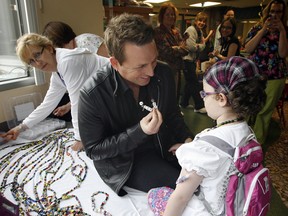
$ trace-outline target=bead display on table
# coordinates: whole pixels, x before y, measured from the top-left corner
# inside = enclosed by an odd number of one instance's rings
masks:
[[[6,153],[0,159],[0,193],[3,196],[10,191],[13,197],[19,206],[19,215],[38,215],[42,216],[51,215],[90,215],[85,213],[77,196],[72,193],[76,190],[80,188],[87,175],[88,168],[86,163],[81,157],[79,153],[69,154],[70,146],[68,143],[74,140],[74,133],[66,129],[57,131],[45,136],[40,140],[26,143],[5,145],[1,146],[0,151]],[[111,216],[109,212],[103,209],[108,200],[109,194],[102,191],[97,191],[92,195],[91,200],[93,210],[104,215]],[[69,183],[74,182],[73,186],[69,188],[64,187],[60,193],[55,191],[53,186],[59,182],[66,187],[64,179],[69,179]],[[99,202],[102,202],[98,210],[95,203],[96,196]],[[31,194],[31,185],[33,185],[33,193]],[[104,199],[100,196],[102,194],[106,195]],[[67,206],[67,201],[73,204]]]

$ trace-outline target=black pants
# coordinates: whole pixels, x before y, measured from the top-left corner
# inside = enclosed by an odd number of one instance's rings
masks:
[[[184,73],[185,83],[184,90],[180,105],[184,107],[188,106],[190,97],[192,97],[194,101],[194,108],[196,109],[200,109],[204,107],[204,103],[202,98],[200,97],[200,93],[199,93],[203,88],[199,82],[196,73],[196,63],[191,61],[184,61],[184,68],[183,75]]]
[[[148,192],[152,188],[158,187],[167,186],[174,189],[176,185],[176,181],[179,176],[181,168],[178,164],[177,160],[173,161],[174,162],[169,162],[165,160],[159,155],[153,151],[148,152],[136,154],[133,167],[132,172],[129,178],[125,184],[127,186],[144,192]]]

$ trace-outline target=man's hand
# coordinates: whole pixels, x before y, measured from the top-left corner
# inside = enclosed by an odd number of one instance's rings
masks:
[[[169,148],[168,152],[171,152],[174,156],[176,152],[176,150],[184,143],[179,143],[175,144],[171,147]]]
[[[140,125],[144,133],[148,135],[156,134],[158,132],[161,125],[163,121],[162,116],[162,115],[158,109],[153,108],[153,110],[146,116],[140,121]]]
[[[176,152],[176,150],[184,143],[178,143],[176,144],[175,144],[169,148],[168,152],[171,152],[174,156]],[[192,142],[192,137],[191,139],[190,137],[186,139],[185,142],[185,143]]]

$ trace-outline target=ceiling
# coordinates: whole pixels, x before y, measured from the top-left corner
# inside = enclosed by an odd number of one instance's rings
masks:
[[[261,2],[264,5],[268,3],[270,1],[268,0],[218,0],[208,0],[211,1],[221,2],[222,4],[218,6],[223,6],[237,8],[245,8],[249,7],[260,6]],[[188,6],[191,4],[205,2],[205,0],[170,0],[178,9],[183,8],[192,8]],[[157,5],[158,6],[156,3],[155,6]],[[161,5],[160,3],[159,5]]]

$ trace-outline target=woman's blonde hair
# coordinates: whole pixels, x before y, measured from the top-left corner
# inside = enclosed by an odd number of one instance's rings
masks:
[[[49,46],[53,47],[53,45],[51,41],[46,37],[39,34],[33,33],[28,33],[30,34],[25,34],[19,38],[18,37],[16,49],[16,53],[19,57],[25,64],[29,64],[26,62],[29,60],[28,58],[30,47],[49,47]]]
[[[206,22],[208,17],[208,15],[204,12],[201,12],[197,13],[197,14],[195,18],[195,22],[196,21],[202,20]]]

